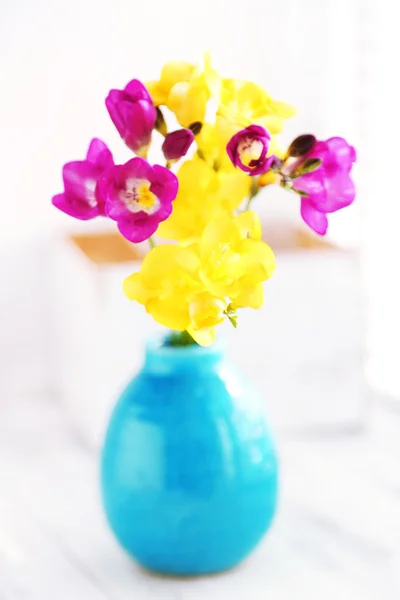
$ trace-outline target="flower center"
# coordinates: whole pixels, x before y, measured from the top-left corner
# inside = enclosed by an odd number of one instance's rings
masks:
[[[259,159],[262,153],[263,149],[263,145],[260,140],[254,139],[247,137],[238,144],[238,154],[241,161],[243,165],[250,166],[251,161]]]
[[[154,213],[159,209],[160,203],[159,199],[150,190],[150,181],[139,179],[127,179],[125,189],[120,192],[120,198],[122,201],[132,213],[143,212],[150,215]]]

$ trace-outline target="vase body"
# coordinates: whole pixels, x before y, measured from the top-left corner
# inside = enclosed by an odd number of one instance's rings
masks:
[[[178,575],[196,575],[217,572],[233,567],[245,558],[258,543],[269,527],[275,511],[277,498],[277,462],[274,448],[257,394],[243,376],[224,359],[224,350],[217,346],[202,348],[198,346],[164,347],[161,340],[152,340],[148,343],[144,366],[122,393],[111,417],[102,452],[101,479],[103,505],[111,528],[123,548],[144,567],[157,572]]]

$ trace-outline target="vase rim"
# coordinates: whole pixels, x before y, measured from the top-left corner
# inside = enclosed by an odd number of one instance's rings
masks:
[[[226,345],[225,340],[219,338],[214,343],[209,346],[201,346],[197,344],[182,346],[172,346],[164,345],[168,335],[164,333],[158,333],[148,338],[146,345],[146,355],[156,355],[160,357],[183,358],[185,357],[190,358],[219,356],[225,351]]]

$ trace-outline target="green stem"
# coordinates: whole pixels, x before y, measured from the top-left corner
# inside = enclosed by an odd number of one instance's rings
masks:
[[[254,197],[258,194],[259,190],[258,185],[258,178],[254,177],[253,177],[249,196],[246,203],[245,207],[242,212],[246,212],[249,208]]]
[[[149,244],[151,249],[155,248],[156,246],[156,244],[152,236],[151,235],[148,239]]]
[[[195,345],[197,344],[190,334],[186,331],[180,332],[176,331],[172,331],[166,338],[166,345],[169,346],[180,346],[178,347],[185,346]]]
[[[250,196],[249,197],[244,208],[243,212],[247,212],[245,211],[249,210],[249,208],[253,198],[254,197]]]

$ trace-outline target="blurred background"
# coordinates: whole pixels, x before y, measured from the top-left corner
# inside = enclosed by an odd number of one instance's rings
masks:
[[[340,490],[349,490],[356,470],[363,469],[362,486],[352,490],[356,530],[336,546],[338,554],[354,542],[364,557],[355,568],[361,581],[374,552],[398,565],[400,532],[398,497],[373,496],[379,481],[397,495],[400,483],[396,459],[400,389],[400,287],[397,283],[399,206],[394,174],[382,168],[382,161],[396,153],[399,128],[397,58],[399,49],[396,8],[384,0],[378,5],[370,0],[287,0],[283,2],[203,0],[202,4],[178,0],[143,2],[136,0],[0,0],[0,161],[2,177],[0,235],[0,357],[1,465],[5,472],[4,487],[17,488],[25,478],[29,456],[30,486],[41,506],[39,488],[52,472],[43,458],[60,441],[66,423],[84,449],[96,455],[108,415],[118,391],[139,364],[143,342],[156,325],[122,295],[121,280],[139,265],[141,254],[120,247],[105,223],[76,223],[50,206],[51,197],[62,189],[61,170],[63,163],[83,157],[91,137],[104,138],[119,163],[130,157],[107,114],[103,101],[110,88],[122,88],[131,78],[156,79],[164,62],[177,59],[195,62],[208,48],[218,71],[223,75],[257,81],[274,97],[296,106],[299,114],[288,122],[283,137],[289,143],[297,134],[311,132],[321,139],[339,134],[357,148],[358,158],[354,173],[359,195],[353,206],[330,219],[329,239],[316,241],[302,226],[296,199],[280,190],[265,190],[256,205],[264,221],[266,239],[277,253],[278,270],[269,284],[264,312],[245,315],[238,332],[227,331],[232,355],[255,380],[264,392],[268,414],[287,457],[290,505],[307,506],[313,516],[325,505],[323,518],[337,518],[341,499],[345,514],[350,498],[320,491],[335,472]],[[358,599],[358,588],[338,586],[339,574],[310,567],[316,559],[309,551],[309,580],[301,580],[301,565],[290,561],[308,537],[315,535],[314,552],[333,541],[320,523],[297,529],[301,512],[289,513],[285,533],[292,522],[297,538],[278,538],[277,544],[292,567],[282,570],[300,585],[299,599],[315,588],[322,572],[341,598]],[[29,579],[25,598],[51,598],[52,584],[46,580],[44,560],[36,588]],[[70,486],[76,486],[77,449],[67,452],[67,441],[62,454]],[[395,598],[399,583],[381,563],[379,585],[387,585],[385,598]],[[324,458],[304,480],[298,473],[317,453]],[[65,519],[61,497],[53,498],[54,527]],[[10,575],[1,598],[19,598]],[[322,478],[310,497],[302,493],[304,481],[318,482]],[[371,529],[370,513],[391,515]],[[289,591],[277,584],[275,598],[289,598]],[[306,457],[300,467],[293,458],[302,448]],[[11,499],[2,514],[13,515]],[[355,515],[368,497],[363,517]],[[34,527],[29,519],[19,534]],[[170,598],[159,583],[159,597]],[[192,598],[190,586],[180,597]],[[259,596],[259,584],[254,584],[254,599]],[[92,462],[83,475],[94,471]],[[41,439],[49,444],[41,451]]]

